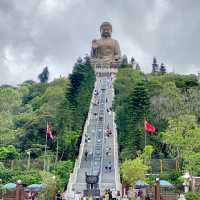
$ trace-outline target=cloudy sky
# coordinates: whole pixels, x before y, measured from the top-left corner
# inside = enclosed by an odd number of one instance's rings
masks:
[[[113,37],[119,41],[121,47],[122,53],[129,57],[134,56],[141,66],[143,70],[147,72],[151,71],[152,56],[156,56],[159,62],[164,62],[168,67],[168,71],[174,71],[178,73],[197,73],[200,69],[200,0],[0,0],[0,84],[16,84],[28,79],[32,79],[36,80],[37,76],[45,65],[49,67],[52,79],[61,75],[67,76],[72,70],[73,65],[78,56],[82,56],[90,52],[91,40],[99,37],[99,25],[104,21],[110,21],[113,25]]]

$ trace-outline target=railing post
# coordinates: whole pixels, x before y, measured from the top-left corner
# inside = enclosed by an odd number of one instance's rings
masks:
[[[16,190],[16,200],[24,200],[24,188],[22,184],[21,180],[19,180],[17,181]]]
[[[159,178],[156,179],[155,188],[155,200],[160,200],[160,182]]]

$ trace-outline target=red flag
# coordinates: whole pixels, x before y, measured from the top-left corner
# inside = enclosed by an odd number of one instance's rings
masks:
[[[47,122],[47,134],[50,138],[52,141],[54,138],[54,137],[52,133],[52,127],[50,125],[49,126]]]
[[[156,131],[155,127],[150,123],[145,120],[147,119],[144,119],[144,127],[147,132],[151,133],[155,133]]]

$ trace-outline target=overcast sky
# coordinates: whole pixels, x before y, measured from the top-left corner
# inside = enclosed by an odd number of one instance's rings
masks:
[[[126,54],[129,58],[132,56],[140,63],[142,70],[150,73],[153,55],[157,57],[159,63],[164,62],[168,67],[168,71],[174,71],[180,73],[197,73],[200,69],[200,0],[0,0],[0,84],[16,84],[28,79],[37,80],[37,76],[46,64],[49,68],[52,79],[61,75],[67,76],[72,70],[73,65],[78,56],[82,56],[90,52],[91,44],[91,39],[99,37],[99,26],[104,21],[110,21],[113,26],[113,37],[119,41],[121,48],[122,54]]]

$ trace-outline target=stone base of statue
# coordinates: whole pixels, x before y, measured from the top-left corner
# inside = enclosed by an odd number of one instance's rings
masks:
[[[95,198],[96,200],[96,198],[100,198],[100,189],[87,189],[83,191],[83,195],[86,197],[91,197],[91,196]]]
[[[114,74],[114,75],[118,72],[118,68],[121,63],[121,60],[117,59],[116,60],[112,58],[108,57],[106,58],[101,59],[97,58],[92,58],[91,57],[90,62],[95,72],[96,76],[106,76]]]

